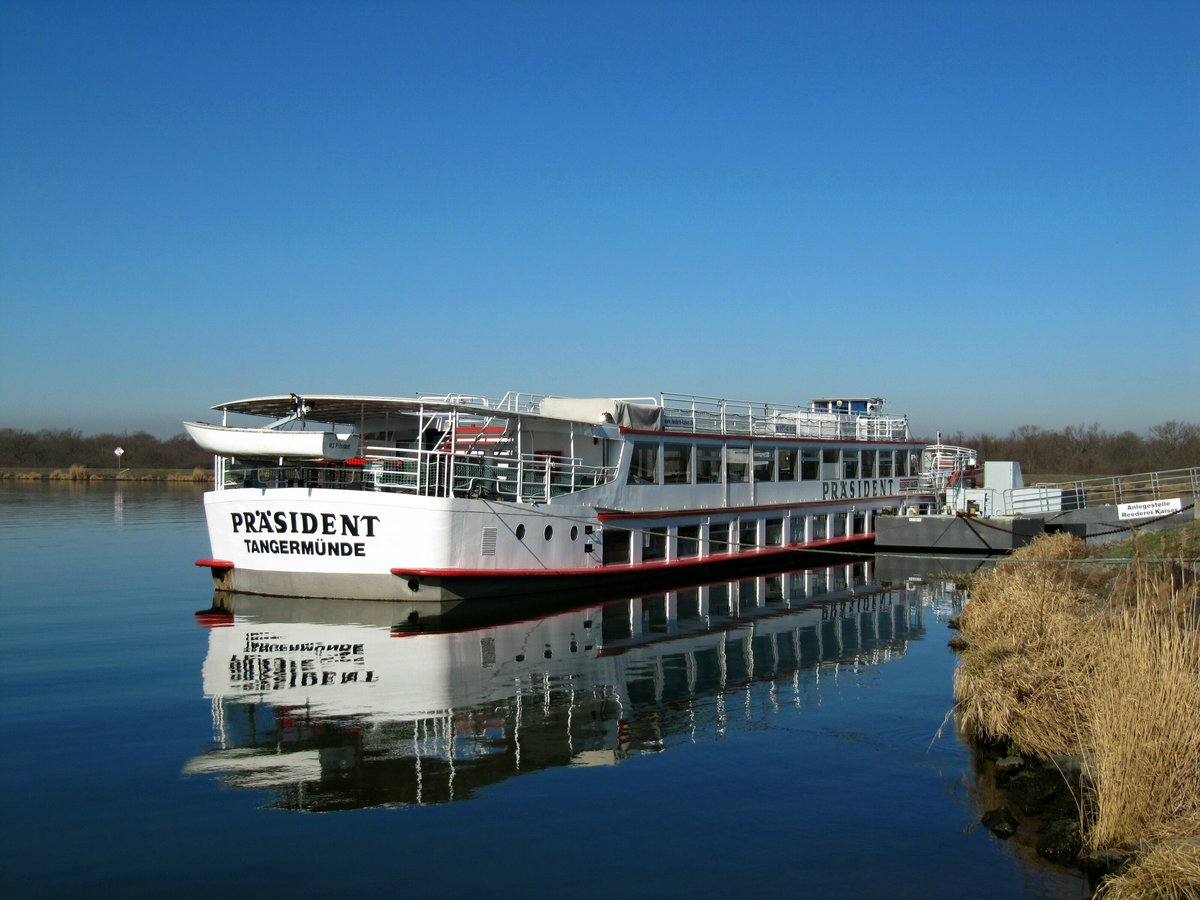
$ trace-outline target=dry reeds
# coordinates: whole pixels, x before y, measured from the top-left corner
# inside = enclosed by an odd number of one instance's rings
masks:
[[[1095,793],[1095,810],[1088,837],[1093,847],[1126,846],[1138,840],[1188,834],[1200,840],[1200,633],[1197,629],[1195,579],[1176,585],[1174,573],[1160,568],[1140,576],[1136,602],[1102,633],[1096,650],[1098,661],[1087,716],[1085,771]]]
[[[971,599],[959,620],[967,647],[955,675],[956,711],[960,724],[980,741],[1011,743],[1019,752],[1044,756],[1067,754],[1078,748],[1080,722],[1076,712],[1095,663],[1092,633],[1101,626],[1098,617],[1103,605],[1097,598],[1095,588],[1109,577],[1092,566],[1065,565],[1064,560],[1083,560],[1088,554],[1083,542],[1065,533],[1039,538],[974,582],[970,592]]]
[[[87,481],[91,479],[91,474],[89,469],[85,466],[77,464],[70,465],[69,471],[55,470],[48,476],[52,480],[83,481]]]
[[[959,623],[966,646],[955,679],[956,712],[963,728],[979,740],[1012,744],[1019,752],[1039,756],[1074,755],[1082,758],[1086,798],[1081,811],[1086,846],[1139,848],[1133,864],[1123,874],[1107,879],[1101,892],[1108,898],[1155,896],[1200,898],[1200,605],[1194,561],[1148,565],[1140,559],[1121,571],[1086,561],[1087,549],[1079,540],[1058,534],[1039,539],[975,581]]]
[[[172,482],[178,482],[201,483],[212,480],[212,471],[204,467],[196,467],[189,473],[178,472],[169,474],[166,480]]]
[[[1196,900],[1200,895],[1200,840],[1192,839],[1167,840],[1153,846],[1143,853],[1122,873],[1105,878],[1097,888],[1095,896],[1104,900],[1144,900],[1149,897],[1164,900]]]

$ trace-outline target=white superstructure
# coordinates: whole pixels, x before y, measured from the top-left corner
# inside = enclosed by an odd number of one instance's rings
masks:
[[[498,400],[460,395],[395,398],[290,394],[223,403],[224,423],[204,429],[205,446],[215,451],[215,489],[204,496],[213,556],[197,563],[211,568],[218,589],[298,597],[334,597],[437,602],[630,579],[736,563],[750,557],[871,540],[875,511],[898,503],[915,485],[922,444],[911,440],[906,418],[886,415],[880,398],[821,399],[799,406],[664,394],[655,398],[567,398],[511,393]],[[308,431],[359,447],[362,455],[311,460],[312,442],[289,438],[304,451],[289,456],[286,440],[270,436]],[[247,456],[247,426],[229,423],[229,413],[269,420],[256,430],[269,451]]]

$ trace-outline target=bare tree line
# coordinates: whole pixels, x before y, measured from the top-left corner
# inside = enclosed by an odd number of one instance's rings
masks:
[[[44,468],[79,465],[97,469],[117,467],[118,459],[114,452],[119,446],[124,452],[120,460],[123,467],[188,469],[211,465],[212,456],[201,449],[183,432],[164,441],[144,432],[117,435],[111,433],[86,436],[76,429],[48,429],[31,432],[3,427],[0,431],[0,466]]]
[[[1200,466],[1200,424],[1169,421],[1150,428],[1144,437],[1129,430],[1115,433],[1107,432],[1097,424],[1068,426],[1059,431],[1044,430],[1036,426],[1024,425],[1003,436],[986,433],[942,435],[942,442],[977,449],[984,460],[1018,460],[1025,474],[1061,474],[1074,476],[1131,474]]]

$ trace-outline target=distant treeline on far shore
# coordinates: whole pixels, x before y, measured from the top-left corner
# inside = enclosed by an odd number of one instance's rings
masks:
[[[1110,433],[1096,425],[1067,427],[1055,432],[1028,425],[1019,427],[1004,437],[990,434],[942,434],[942,442],[978,449],[984,460],[1017,460],[1026,474],[1060,474],[1076,476],[1132,474],[1200,465],[1200,424],[1171,421],[1150,428],[1145,436],[1129,431]],[[196,446],[184,433],[163,441],[147,433],[85,435],[74,429],[27,431],[2,427],[0,431],[0,467],[24,467],[37,468],[82,466],[94,469],[117,469],[116,447],[123,448],[122,468],[187,469],[211,466],[211,456]]]
[[[126,434],[101,434],[86,436],[74,429],[27,431],[4,428],[0,430],[0,467],[42,468],[80,466],[100,470],[117,468],[118,458],[114,451],[121,447],[120,464],[122,468],[145,469],[192,469],[196,467],[211,467],[212,456],[198,447],[187,435],[182,433],[164,441],[146,432]]]
[[[1077,476],[1134,474],[1200,466],[1200,424],[1170,421],[1150,428],[1144,437],[1130,430],[1111,434],[1096,424],[1088,426],[1068,426],[1060,431],[1051,431],[1028,425],[1017,428],[1004,437],[985,433],[968,435],[961,433],[942,435],[942,442],[977,449],[983,460],[1016,460],[1025,474],[1055,474]]]

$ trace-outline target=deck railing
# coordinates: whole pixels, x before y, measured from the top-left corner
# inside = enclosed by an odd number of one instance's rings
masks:
[[[430,496],[488,497],[517,502],[543,502],[554,497],[602,484],[616,478],[616,468],[588,465],[574,458],[515,455],[454,454],[440,451],[392,450],[385,448],[368,448],[362,478],[364,489],[399,492]]]
[[[722,399],[663,393],[663,430],[704,434],[728,434],[754,436],[879,441],[907,440],[909,436],[907,417],[848,412],[822,412],[796,406],[790,407],[768,403]]]
[[[420,399],[439,402],[461,404],[489,409],[497,412],[524,413],[536,413],[545,395],[535,393],[510,391],[500,398],[490,398],[479,395],[470,395],[458,393],[442,394],[434,394],[423,392],[417,392],[416,396]]]
[[[224,488],[251,487],[263,488],[300,487],[397,492],[422,496],[490,498],[515,502],[540,502],[611,481],[616,477],[616,468],[587,465],[577,459],[534,456],[463,454],[409,449],[367,448],[367,455],[362,466],[302,464],[277,466],[256,464],[246,465],[226,462],[221,483]]]
[[[1155,472],[1103,477],[1056,483],[1040,483],[1034,486],[1078,491],[1085,498],[1088,506],[1129,503],[1180,497],[1200,498],[1200,466]]]

